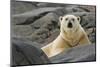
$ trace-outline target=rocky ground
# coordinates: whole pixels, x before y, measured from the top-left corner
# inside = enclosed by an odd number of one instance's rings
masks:
[[[81,24],[83,28],[84,28],[88,35],[90,40],[91,40],[92,43],[95,43],[95,35],[96,37],[95,33],[96,29],[95,9],[96,11],[95,6],[87,5],[79,5],[63,4],[48,3],[34,2],[24,2],[18,1],[14,2],[14,1],[10,4],[12,5],[11,10],[11,18],[12,16],[11,23],[11,33],[13,38],[18,38],[22,40],[35,42],[41,45],[38,45],[41,47],[52,41],[58,36],[60,31],[59,30],[60,25],[59,22],[59,16],[62,16],[66,14],[73,14],[77,16],[77,15],[81,17]]]

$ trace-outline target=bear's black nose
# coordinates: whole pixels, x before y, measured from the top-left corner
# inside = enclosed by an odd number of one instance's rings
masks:
[[[73,26],[71,22],[68,23],[68,28],[72,28]]]

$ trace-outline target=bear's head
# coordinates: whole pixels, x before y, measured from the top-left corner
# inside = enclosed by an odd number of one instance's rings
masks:
[[[79,28],[80,24],[80,17],[79,16],[71,15],[66,15],[62,17],[61,15],[59,19],[61,26],[61,32],[62,30],[62,29],[67,32],[73,32],[77,30]]]

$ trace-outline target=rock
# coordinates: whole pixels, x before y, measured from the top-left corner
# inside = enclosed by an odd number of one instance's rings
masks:
[[[24,36],[28,36],[32,34],[32,32],[33,32],[31,27],[28,25],[23,25],[25,26],[21,25],[17,26],[19,25],[15,25],[13,28],[13,33],[16,35]]]
[[[37,6],[41,8],[44,7],[65,7],[67,6],[64,4],[58,3],[60,4],[55,3],[51,3],[41,2],[42,3],[38,3]],[[71,5],[66,5],[68,6],[69,6]]]
[[[13,39],[12,42],[12,56],[11,63],[12,61],[11,65],[15,67],[16,66],[25,65],[23,66],[27,65],[40,64],[45,64],[50,63],[49,59],[48,58],[43,51],[39,48],[38,48],[36,43],[30,43],[32,42],[29,43],[24,41],[18,40],[20,39],[16,40],[18,39]]]
[[[49,29],[47,27],[52,26],[56,26],[58,23],[58,16],[56,14],[52,13],[47,13],[49,14],[45,15],[44,16],[37,20],[32,24],[30,25],[34,28],[40,28],[38,27],[42,28],[46,28]],[[51,27],[51,28],[52,28],[53,27]]]
[[[93,5],[88,5],[90,6],[85,5],[82,5],[78,6],[82,9],[83,9],[88,12],[96,12],[96,7]]]
[[[27,12],[20,14],[16,14],[12,16],[15,17],[29,17],[36,16],[42,13],[47,12],[51,12],[61,8],[62,7],[55,7],[57,8],[53,7],[43,7],[45,8],[40,8]]]
[[[37,19],[40,18],[45,15],[49,13],[50,12],[52,12],[58,9],[60,9],[60,7],[54,8],[55,7],[52,7],[48,8],[41,8],[27,12],[20,14],[18,14],[12,15],[13,20],[12,18],[13,24],[18,24],[22,25],[23,23],[26,24],[30,23],[30,24]],[[32,21],[27,20],[30,19]],[[28,22],[27,23],[27,21],[28,21]]]
[[[26,2],[18,1],[14,1],[10,3],[14,6],[11,6],[12,15],[13,14],[19,14],[30,11],[34,9],[36,9],[35,5],[31,4],[31,2]]]
[[[36,40],[36,38],[35,40],[33,36],[36,35],[34,36],[39,36],[41,37],[37,37],[37,40],[39,43],[41,38],[42,41],[46,41],[44,40],[48,38],[51,36],[51,31],[52,31],[58,28],[59,24],[58,26],[58,19],[57,18],[58,16],[53,13],[48,13],[48,14],[34,22],[35,23],[31,24],[32,29],[34,29],[35,30],[33,34],[35,34],[31,36],[33,37],[33,41]]]

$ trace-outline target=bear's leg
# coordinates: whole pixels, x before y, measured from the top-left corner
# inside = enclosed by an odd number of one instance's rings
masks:
[[[84,44],[82,45],[87,44],[85,45],[91,44],[90,40],[89,40],[87,35],[83,34],[83,35],[80,39],[79,44],[81,45]]]
[[[41,48],[45,54],[49,57],[51,48],[51,44],[49,44]]]

